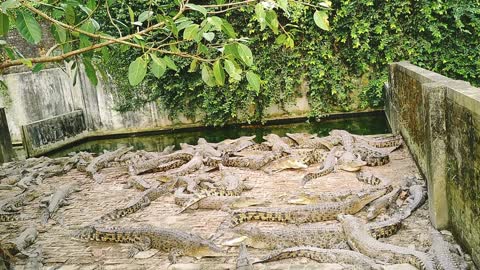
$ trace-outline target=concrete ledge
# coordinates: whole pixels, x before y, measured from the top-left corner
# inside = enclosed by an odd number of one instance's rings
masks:
[[[386,91],[386,102],[385,109],[389,123],[395,133],[401,133],[414,158],[427,181],[428,187],[430,217],[433,225],[439,229],[449,228],[459,242],[471,253],[475,263],[480,266],[480,88],[473,87],[467,82],[450,79],[441,75],[421,68],[406,62],[398,62],[390,65],[389,82]]]

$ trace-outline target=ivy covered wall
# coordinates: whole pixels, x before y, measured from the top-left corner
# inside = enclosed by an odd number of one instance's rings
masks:
[[[387,64],[394,61],[408,60],[417,65],[453,78],[466,80],[475,85],[480,85],[480,5],[478,1],[464,0],[421,0],[399,1],[371,0],[333,0],[329,15],[331,31],[325,31],[318,28],[312,19],[314,9],[300,8],[290,10],[289,18],[279,18],[280,24],[289,34],[275,35],[269,28],[261,31],[257,21],[249,15],[237,10],[228,14],[240,36],[249,37],[249,46],[253,50],[255,61],[255,71],[262,77],[261,91],[256,91],[248,86],[247,81],[233,82],[222,87],[208,87],[202,80],[200,72],[189,72],[192,67],[181,59],[176,59],[178,72],[170,71],[159,80],[150,74],[140,86],[131,87],[126,77],[128,66],[138,55],[132,54],[127,58],[120,47],[100,63],[110,79],[116,85],[117,109],[121,111],[135,110],[150,101],[158,101],[170,111],[172,118],[179,112],[190,115],[199,109],[205,112],[207,125],[221,125],[231,121],[255,121],[262,120],[266,107],[273,104],[286,105],[306,89],[311,107],[311,116],[318,117],[330,112],[362,110],[381,107],[383,103],[382,85],[386,80]],[[129,17],[127,6],[120,1],[112,10],[116,18]],[[134,11],[135,1],[129,1]]]

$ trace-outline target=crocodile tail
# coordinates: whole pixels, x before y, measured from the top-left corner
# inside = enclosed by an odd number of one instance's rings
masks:
[[[181,210],[176,213],[178,214],[182,213],[188,209],[192,206],[198,203],[202,200],[208,196],[206,195],[201,195],[201,196],[194,198],[191,200],[190,200],[187,202],[186,203]]]

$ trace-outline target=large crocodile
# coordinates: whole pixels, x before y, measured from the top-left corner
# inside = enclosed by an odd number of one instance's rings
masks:
[[[95,175],[98,171],[107,166],[107,164],[111,162],[132,150],[134,148],[132,147],[123,147],[111,152],[106,152],[103,154],[93,159],[90,163],[86,168],[86,172],[91,176]]]
[[[252,157],[231,157],[226,153],[222,159],[222,165],[230,167],[241,167],[259,170],[260,169],[267,164],[284,156],[284,153],[280,151],[276,151],[272,152],[268,152],[260,156]]]
[[[130,173],[136,175],[150,172],[155,171],[165,171],[180,167],[181,166],[189,161],[193,158],[193,154],[183,151],[178,151],[173,153],[161,156],[157,158],[151,159],[144,161],[137,162],[131,165],[129,168]]]
[[[356,269],[367,269],[378,270],[383,268],[378,265],[370,258],[358,252],[342,249],[324,249],[316,247],[306,246],[299,246],[283,249],[275,252],[259,260],[254,262],[254,264],[263,263],[292,258],[303,257],[322,263],[337,263],[351,265],[355,266]]]
[[[0,202],[0,211],[11,212],[16,212],[20,210],[20,207],[24,206],[27,202],[31,202],[39,196],[38,192],[34,190],[25,190],[25,191],[18,195],[10,198],[5,199],[1,201]]]
[[[313,173],[309,173],[302,177],[301,184],[303,186],[307,183],[312,180],[326,175],[334,171],[335,166],[337,161],[336,154],[340,149],[339,147],[335,147],[331,149],[326,158],[322,168],[317,172]]]
[[[171,170],[165,172],[165,174],[170,175],[181,176],[189,174],[194,172],[198,170],[202,167],[203,163],[203,159],[201,155],[197,153],[191,158],[191,160],[179,167],[175,169]]]
[[[100,223],[105,221],[109,221],[118,219],[136,212],[150,205],[152,201],[154,201],[160,197],[171,192],[173,188],[177,183],[178,179],[174,179],[161,186],[156,186],[146,190],[139,196],[135,198],[131,201],[124,207],[120,207],[113,210],[103,215],[94,222],[96,223]]]
[[[303,205],[314,204],[327,201],[333,201],[335,202],[342,201],[349,197],[358,193],[373,192],[371,191],[377,190],[384,189],[384,186],[377,186],[373,187],[369,187],[365,188],[344,190],[331,192],[306,192],[287,201],[290,204],[298,204]]]
[[[236,266],[236,270],[254,270],[253,265],[249,257],[249,256],[246,245],[245,244],[241,244],[239,248],[239,255],[237,259]]]
[[[310,205],[292,206],[282,208],[274,207],[267,207],[247,208],[233,211],[231,219],[231,224],[225,223],[223,225],[234,227],[242,223],[253,220],[264,221],[282,222],[298,224],[302,223],[317,222],[331,220],[335,220],[336,216],[341,213],[350,214],[354,214],[361,210],[365,205],[385,194],[387,189],[383,189],[365,193],[359,193],[352,196],[346,200],[341,202],[327,202]]]
[[[190,256],[198,258],[208,256],[219,256],[223,254],[222,250],[213,243],[194,234],[174,229],[162,228],[144,225],[140,227],[127,227],[125,226],[109,228],[96,226],[89,226],[74,234],[74,237],[84,240],[89,240],[106,242],[127,243],[134,243],[135,249],[128,255],[132,256],[135,252],[147,250],[153,248],[169,253],[169,260],[173,263],[177,262],[176,256]]]
[[[78,185],[79,184],[73,183],[69,183],[61,186],[49,197],[42,200],[43,207],[44,209],[44,213],[42,219],[42,224],[46,224],[49,218],[51,218],[58,209],[62,206],[70,204],[68,200],[69,195],[75,192],[79,192],[81,190]]]
[[[447,270],[460,270],[461,266],[454,260],[450,251],[449,243],[444,240],[442,234],[433,228],[431,231],[432,242],[431,251],[433,254],[436,261],[441,268]]]
[[[363,136],[353,135],[356,141],[361,141],[366,143],[373,147],[380,148],[397,148],[401,146],[403,142],[402,137],[399,135],[392,136],[388,137],[378,138],[370,138]]]
[[[33,227],[29,227],[22,232],[18,237],[12,240],[8,241],[2,243],[3,248],[12,256],[14,256],[20,253],[24,255],[24,256],[28,256],[32,255],[27,252],[26,251],[26,247],[27,248],[34,243],[38,235],[38,232],[35,227],[31,226]]]
[[[338,218],[341,223],[347,238],[347,242],[352,249],[370,257],[389,263],[408,263],[422,270],[435,270],[435,265],[432,259],[425,253],[412,249],[393,245],[381,242],[372,237],[368,232],[368,230],[364,224],[356,217],[349,215],[339,215]]]

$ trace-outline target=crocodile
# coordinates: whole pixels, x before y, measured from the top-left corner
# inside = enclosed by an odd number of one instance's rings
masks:
[[[23,220],[26,218],[24,218],[19,214],[21,213],[13,212],[8,212],[0,211],[0,222],[7,222]]]
[[[239,248],[239,255],[237,259],[236,266],[236,270],[254,270],[253,265],[249,257],[249,256],[246,245],[245,244],[241,244]]]
[[[357,180],[372,185],[379,185],[382,181],[381,179],[372,173],[370,172],[360,172],[356,174],[356,176]]]
[[[395,187],[391,192],[372,202],[368,209],[367,210],[367,220],[371,220],[375,218],[380,214],[390,207],[390,206],[394,204],[400,193],[401,189],[400,187]]]
[[[43,255],[41,250],[37,249],[31,256],[29,256],[23,269],[26,270],[36,270],[43,269]]]
[[[69,205],[68,196],[73,193],[81,190],[76,183],[69,183],[61,186],[49,197],[42,199],[42,206],[40,206],[44,208],[44,214],[42,218],[42,223],[45,224],[49,221],[47,220],[52,217],[60,207],[65,205]]]
[[[341,223],[347,238],[347,242],[352,249],[370,257],[389,263],[408,263],[422,270],[434,270],[435,266],[433,260],[425,253],[412,249],[393,245],[381,242],[372,237],[368,232],[368,230],[364,224],[356,217],[349,215],[341,215],[337,217]]]
[[[266,144],[270,146],[271,146],[271,150],[274,152],[285,152],[289,153],[291,148],[288,144],[283,141],[278,135],[274,134],[270,134],[263,136],[263,139],[266,140]]]
[[[160,197],[171,192],[176,184],[178,180],[174,179],[175,180],[170,181],[163,185],[159,186],[152,187],[146,190],[139,196],[135,198],[126,205],[128,206],[117,208],[105,214],[93,222],[96,223],[100,223],[106,221],[112,221],[131,214],[136,212],[150,205],[152,201],[154,201]]]
[[[403,142],[402,137],[399,135],[389,137],[385,138],[370,138],[362,136],[354,135],[353,135],[355,139],[366,143],[373,147],[378,148],[397,148],[401,146]]]
[[[86,172],[91,176],[95,175],[98,171],[104,168],[108,165],[109,162],[111,162],[132,150],[134,148],[132,147],[123,147],[111,152],[107,152],[93,159],[90,163],[86,168]]]
[[[427,193],[424,186],[422,185],[413,185],[409,187],[409,193],[410,195],[407,200],[409,208],[412,212],[419,208],[426,200],[427,196]]]
[[[133,187],[141,191],[144,191],[152,187],[150,183],[149,183],[141,177],[137,176],[138,175],[134,175],[130,177],[127,182],[124,186],[125,189],[131,188]]]
[[[255,145],[255,144],[254,140],[256,136],[254,135],[252,136],[243,136],[239,138],[235,139],[227,139],[221,142],[216,145],[217,150],[221,152],[222,154],[226,153],[237,152],[241,151]]]
[[[309,165],[324,162],[328,153],[326,150],[319,148],[304,148],[300,149],[296,148],[291,150],[291,156],[298,157],[304,164]]]
[[[161,156],[157,158],[139,162],[132,164],[129,168],[129,172],[132,174],[137,175],[154,171],[158,170],[159,171],[165,171],[179,167],[191,160],[194,154],[183,151],[178,151],[173,153]]]
[[[383,186],[374,186],[376,187],[371,187],[358,189],[354,190],[353,189],[331,192],[322,192],[308,193],[304,193],[299,196],[289,200],[288,203],[291,204],[295,204],[304,205],[313,204],[325,201],[331,201],[335,202],[342,201],[351,196],[358,193],[371,192],[375,190],[378,190],[386,188]]]
[[[362,167],[367,165],[367,163],[350,152],[346,151],[340,156],[340,157],[337,162],[337,167],[342,170],[350,172],[354,172],[359,171]]]
[[[268,152],[260,156],[252,157],[231,157],[227,152],[222,159],[222,165],[230,167],[241,167],[253,169],[258,170],[269,163],[280,158],[284,156],[284,153],[280,151],[276,151],[272,152]]]
[[[151,248],[157,249],[169,253],[169,259],[171,263],[176,263],[178,256],[189,256],[199,258],[207,256],[219,256],[223,255],[223,251],[213,243],[194,234],[174,229],[156,227],[145,225],[146,226],[132,227],[123,226],[108,228],[109,227],[89,226],[84,228],[72,235],[77,239],[98,241],[105,242],[128,243],[134,243],[135,249],[128,255],[132,256],[135,252],[147,250]]]
[[[430,250],[433,254],[436,262],[437,262],[441,269],[450,270],[456,270],[456,269],[460,270],[461,268],[453,258],[450,251],[449,243],[444,240],[442,234],[433,228],[431,231],[432,245]]]
[[[32,226],[33,227],[29,227],[22,232],[18,237],[10,241],[5,241],[7,242],[2,243],[2,245],[8,253],[12,256],[14,256],[20,253],[21,254],[25,256],[31,256],[31,254],[27,252],[26,251],[26,247],[27,248],[34,243],[38,235],[38,232],[36,228]]]
[[[291,156],[284,157],[274,161],[263,168],[264,171],[270,174],[271,173],[278,172],[289,169],[304,169],[308,167],[303,161],[303,158],[300,157],[295,155],[289,155]]]
[[[313,173],[309,173],[304,176],[301,181],[301,185],[303,186],[307,183],[312,180],[326,175],[334,171],[334,167],[335,167],[337,161],[336,154],[340,149],[339,147],[335,147],[331,149],[326,158],[322,168],[317,172]]]
[[[350,214],[354,214],[361,210],[365,205],[385,194],[387,189],[377,190],[372,192],[355,194],[346,200],[341,202],[327,202],[310,205],[292,206],[282,208],[274,207],[266,207],[248,208],[233,211],[230,224],[224,222],[223,226],[227,226],[234,227],[245,222],[254,220],[292,223],[296,224],[322,221],[335,220],[336,216],[341,213]]]
[[[194,172],[198,170],[202,167],[203,163],[203,159],[201,155],[197,153],[192,157],[192,159],[191,160],[179,167],[165,172],[163,173],[171,176],[173,175],[178,176],[183,176]]]
[[[333,248],[348,249],[347,240],[345,234],[341,225],[337,223],[333,224],[308,224],[282,227],[277,229],[262,229],[246,224],[233,228],[233,232],[241,235],[241,237],[228,241],[223,245],[235,245],[239,242],[244,242],[249,246],[260,249],[278,249],[304,245],[313,246],[321,248]],[[409,216],[402,214],[397,214],[386,220],[377,222],[371,222],[366,224],[369,234],[376,239],[389,237],[397,232],[401,227],[402,221]]]
[[[355,266],[355,269],[367,269],[378,270],[383,268],[375,263],[372,259],[358,252],[341,249],[324,249],[316,247],[306,246],[299,246],[283,249],[275,252],[259,260],[254,262],[254,264],[270,262],[279,260],[303,257],[322,263],[337,263],[351,265]]]
[[[0,211],[11,212],[17,212],[21,209],[19,208],[23,206],[28,202],[30,202],[39,197],[39,193],[37,191],[33,190],[25,190],[25,191],[13,197],[5,199],[1,201],[0,202]]]
[[[309,143],[312,139],[317,138],[316,135],[307,133],[286,133],[286,136],[292,140],[300,147],[304,147],[304,146],[309,144]]]
[[[194,194],[188,194],[184,193],[184,188],[182,187],[177,189],[174,195],[176,204],[183,207],[179,214],[187,209],[213,209],[217,210],[232,209],[236,209],[251,206],[257,205],[261,205],[267,202],[264,200],[257,199],[253,197],[231,196],[212,195],[208,196],[201,196]]]

